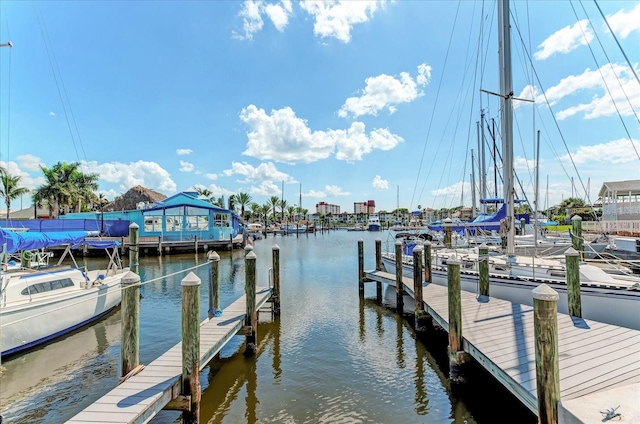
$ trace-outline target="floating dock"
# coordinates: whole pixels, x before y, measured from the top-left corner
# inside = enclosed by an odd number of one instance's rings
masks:
[[[640,423],[640,331],[611,325],[558,313],[558,348],[561,402],[558,407],[559,423],[586,423],[607,422],[607,413],[613,421],[619,418],[624,422]],[[462,320],[462,349],[480,364],[536,415],[538,411],[536,380],[536,362],[533,307],[461,291]],[[449,331],[448,316],[448,288],[433,284],[429,284],[422,287],[425,310],[444,330]],[[396,286],[396,275],[380,271],[364,271],[365,282],[376,282]],[[404,293],[414,297],[413,280],[403,277]]]
[[[139,373],[131,377],[66,422],[75,424],[146,423],[181,393],[182,361],[182,343],[180,342],[148,365]],[[223,310],[222,316],[204,320],[200,325],[200,370],[206,367],[211,360],[215,357],[231,338],[243,329],[246,312],[246,296],[244,295]],[[256,290],[256,311],[265,305],[272,295],[272,289],[259,286]]]

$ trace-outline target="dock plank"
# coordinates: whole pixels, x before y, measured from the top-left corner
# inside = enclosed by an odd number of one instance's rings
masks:
[[[479,301],[475,294],[463,291],[461,295],[463,348],[534,413],[537,413],[534,326],[533,308],[494,298]],[[567,401],[632,384],[640,383],[640,331],[573,317],[558,313],[558,339],[561,399]],[[447,288],[434,284],[423,285],[423,297],[425,308],[437,323],[448,331],[448,302]],[[368,281],[377,281],[395,286],[395,274],[376,271],[364,273]],[[413,280],[405,277],[403,283],[406,293],[413,297]]]
[[[182,371],[182,344],[179,342],[149,364],[139,373],[104,395],[68,421],[73,424],[92,423],[145,423],[158,412],[172,399],[178,394]],[[243,327],[246,307],[246,298],[244,295],[223,310],[222,316],[204,320],[200,325],[200,369],[202,370],[224,346]],[[256,290],[256,307],[260,309],[271,297],[271,288],[261,287]]]

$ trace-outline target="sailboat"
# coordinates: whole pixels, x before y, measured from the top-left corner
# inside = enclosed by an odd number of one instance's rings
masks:
[[[506,248],[503,254],[495,254],[489,257],[490,291],[491,296],[526,305],[532,305],[531,290],[544,282],[561,294],[557,309],[562,313],[568,313],[566,274],[564,263],[558,260],[519,256],[515,252],[515,198],[513,160],[513,99],[509,14],[509,0],[499,0],[498,5],[498,15],[500,62],[500,89],[501,113],[502,153],[504,172],[504,186],[503,223],[506,236]],[[608,274],[598,267],[582,263],[580,269],[582,308],[583,318],[640,330],[640,277]],[[447,286],[447,261],[456,258],[461,261],[461,286],[464,291],[477,292],[479,271],[479,256],[477,248],[465,249],[432,249],[432,283]],[[411,249],[403,249],[403,275],[413,278],[413,267]],[[388,272],[394,273],[396,266],[395,252],[383,253],[383,264]]]

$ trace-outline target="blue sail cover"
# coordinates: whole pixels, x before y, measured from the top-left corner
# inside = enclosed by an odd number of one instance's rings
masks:
[[[84,243],[91,245],[99,244],[99,247],[110,247],[119,245],[119,243],[114,241],[85,241],[85,238],[92,233],[85,231],[53,232],[14,232],[0,229],[0,246],[6,244],[8,253],[13,253],[24,250],[31,250],[68,244],[75,249]]]

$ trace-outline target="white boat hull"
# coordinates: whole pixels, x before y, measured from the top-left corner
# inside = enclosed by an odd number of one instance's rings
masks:
[[[581,297],[582,317],[588,319],[634,329],[640,330],[640,292],[620,287],[604,286],[591,284],[581,286]],[[510,277],[506,276],[491,276],[489,281],[490,289],[490,296],[520,304],[532,306],[533,300],[531,291],[542,283],[546,283],[559,293],[558,312],[568,314],[567,291],[566,283],[557,280]],[[474,271],[461,270],[461,289],[468,292],[478,293],[478,274]],[[432,283],[447,287],[447,269],[432,268]],[[396,269],[395,260],[385,256],[382,261],[387,272],[394,273]],[[413,266],[409,264],[403,264],[403,276],[413,278]]]
[[[0,307],[0,323],[2,331],[1,346],[3,356],[14,354],[48,341],[74,330],[106,314],[121,303],[121,292],[120,281],[125,274],[121,272],[105,278],[103,282],[87,288],[75,286],[46,293],[35,294],[13,302],[4,301]],[[64,273],[59,273],[64,277],[72,274]],[[77,270],[69,270],[69,272],[80,272]]]

